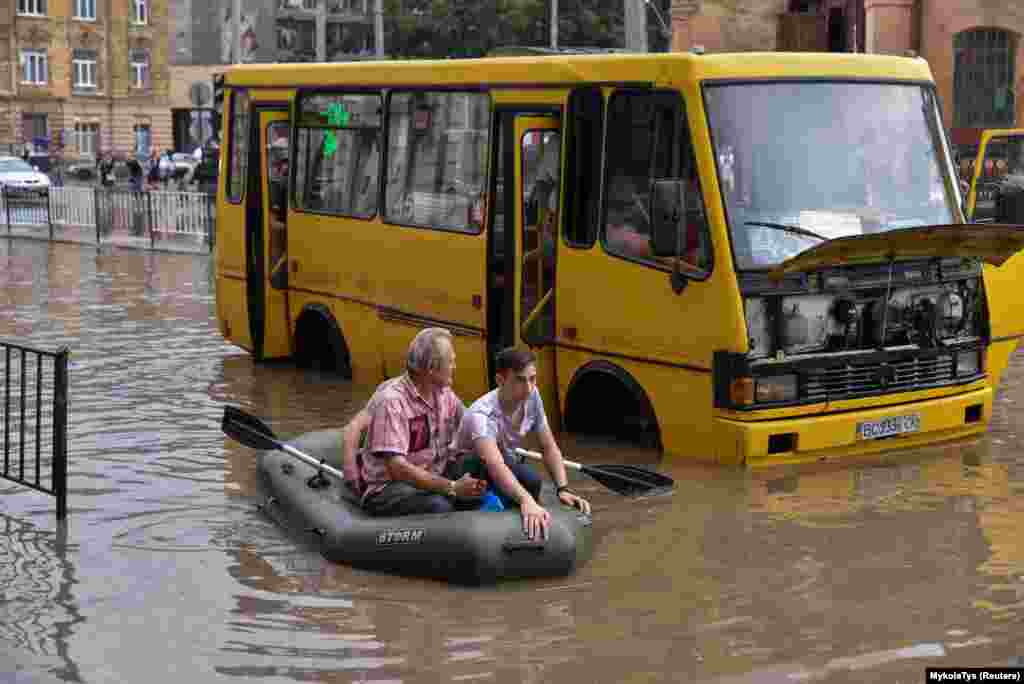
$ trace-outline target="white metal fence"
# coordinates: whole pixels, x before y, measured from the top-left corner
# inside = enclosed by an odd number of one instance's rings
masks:
[[[44,194],[25,193],[4,187],[0,193],[0,232],[5,227],[8,234],[64,239],[79,242],[109,243],[177,249],[188,251],[211,250],[215,238],[214,219],[215,209],[213,196],[205,193],[152,191],[142,192],[69,186],[54,187]]]

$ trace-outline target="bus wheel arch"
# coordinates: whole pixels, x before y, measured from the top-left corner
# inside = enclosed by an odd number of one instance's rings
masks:
[[[628,371],[611,362],[600,360],[586,363],[575,371],[566,391],[565,408],[565,426],[568,431],[592,435],[608,435],[633,442],[642,446],[661,449],[662,445],[659,425],[651,401],[641,385]]]
[[[328,307],[322,304],[317,303],[304,306],[296,321],[294,339],[294,358],[297,366],[301,368],[315,368],[337,373],[347,379],[352,380],[352,370],[351,357],[347,343],[339,325]]]

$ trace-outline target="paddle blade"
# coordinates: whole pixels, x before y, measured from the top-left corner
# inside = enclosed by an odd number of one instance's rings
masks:
[[[582,471],[589,476],[606,487],[622,495],[631,496],[649,493],[656,490],[664,490],[671,489],[674,485],[674,480],[667,476],[641,467],[622,464],[611,464],[595,466],[583,466]]]
[[[270,428],[257,418],[233,406],[225,406],[222,422],[222,432],[244,445],[255,449],[268,450],[282,448],[282,444],[276,438]]]

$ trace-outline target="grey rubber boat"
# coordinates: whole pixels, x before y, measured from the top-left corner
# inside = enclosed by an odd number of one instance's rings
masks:
[[[523,535],[519,509],[498,512],[474,511],[383,518],[368,516],[359,506],[354,492],[334,477],[316,474],[318,469],[279,450],[259,452],[259,468],[269,495],[263,509],[280,524],[308,538],[327,559],[360,568],[411,576],[430,577],[468,585],[490,584],[502,580],[561,576],[570,574],[591,555],[591,517],[561,505],[547,481],[540,501],[553,515],[547,539],[532,541]],[[336,464],[342,436],[338,429],[308,433],[288,442],[317,460],[327,455]]]

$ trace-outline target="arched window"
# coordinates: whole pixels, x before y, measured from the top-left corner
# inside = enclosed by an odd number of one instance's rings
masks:
[[[954,36],[954,127],[1012,127],[1016,119],[1014,90],[1015,78],[1015,58],[1017,37],[1008,30],[986,28],[964,31]]]

